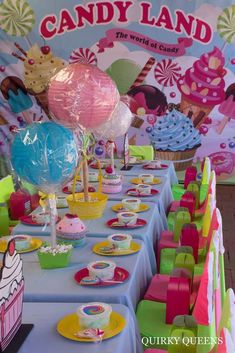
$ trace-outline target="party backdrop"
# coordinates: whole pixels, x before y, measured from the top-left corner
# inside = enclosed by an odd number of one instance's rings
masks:
[[[140,145],[150,144],[149,137],[154,137],[156,146],[169,145],[168,137],[174,140],[186,149],[192,145],[188,142],[192,137],[192,130],[196,129],[199,133],[192,158],[195,164],[208,155],[219,179],[234,182],[235,178],[235,23],[235,7],[232,0],[197,0],[120,1],[36,0],[2,0],[0,4],[0,130],[1,174],[9,167],[10,142],[19,129],[35,121],[47,120],[49,112],[47,97],[47,81],[57,72],[66,65],[76,62],[88,63],[97,66],[108,73],[116,83],[121,95],[134,98],[129,103],[135,118],[129,131],[130,143]],[[168,126],[159,133],[162,116],[167,112],[183,111],[191,120],[189,134],[183,134],[184,140],[177,141],[182,125],[181,119],[173,118],[176,129],[169,135]],[[104,145],[100,142],[95,149],[98,155],[104,155]],[[122,150],[123,142],[121,138],[117,142],[118,151]]]

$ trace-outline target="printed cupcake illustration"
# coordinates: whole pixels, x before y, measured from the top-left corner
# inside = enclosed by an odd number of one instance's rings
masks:
[[[173,160],[176,170],[183,170],[187,167],[191,165],[195,154],[197,149],[201,143],[201,138],[198,130],[194,128],[192,121],[182,113],[178,111],[174,110],[163,117],[159,119],[157,123],[154,128],[149,135],[150,140],[156,151],[156,157],[165,160]]]
[[[14,240],[9,242],[7,251],[5,252],[3,262],[3,266],[1,270],[0,279],[0,313],[1,317],[0,324],[0,351],[5,350],[17,332],[21,325],[22,313],[22,307],[24,287],[24,281],[22,271],[22,261],[19,254],[15,251],[15,244]]]
[[[223,102],[225,95],[224,91],[225,83],[223,78],[227,71],[224,68],[225,60],[220,50],[216,47],[214,47],[213,51],[204,54],[194,63],[192,68],[189,68],[185,73],[185,75],[178,80],[178,88],[182,95],[181,102],[181,110],[185,115],[190,116],[195,127],[202,125],[206,118],[215,106]]]

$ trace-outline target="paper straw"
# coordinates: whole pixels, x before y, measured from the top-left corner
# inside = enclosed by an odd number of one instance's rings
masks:
[[[154,57],[150,57],[136,79],[133,84],[130,88],[131,89],[132,89],[142,84],[142,83],[147,75],[151,69],[155,62],[155,58]]]

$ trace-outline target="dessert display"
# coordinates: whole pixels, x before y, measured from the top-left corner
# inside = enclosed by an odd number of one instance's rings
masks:
[[[115,172],[112,167],[107,167],[105,170],[105,174],[103,175],[102,182],[102,192],[107,193],[117,193],[121,192],[122,188],[122,176],[115,173]]]
[[[96,262],[89,263],[87,267],[89,274],[90,277],[96,277],[100,280],[104,281],[113,279],[114,275],[114,270],[115,272],[116,265],[114,262],[110,261],[94,261]]]
[[[215,46],[211,52],[203,54],[200,59],[194,62],[193,67],[189,68],[185,73],[185,75],[178,80],[178,88],[182,95],[180,109],[186,115],[190,115],[193,123],[194,127],[198,127],[202,125],[208,115],[215,106],[222,103],[225,97],[224,91],[225,83],[223,78],[227,71],[224,68],[225,60],[221,51]]]
[[[57,245],[54,247],[50,245],[46,244],[40,248],[37,253],[40,265],[42,269],[46,269],[59,268],[66,267],[69,263],[72,252],[72,250],[73,246],[69,244],[70,245],[60,244],[62,245]]]
[[[23,294],[24,292],[24,282],[22,270],[22,261],[19,254],[15,251],[15,244],[14,239],[8,243],[7,250],[4,255],[3,262],[3,266],[0,273],[0,300],[1,322],[0,344],[0,348],[1,352],[4,351],[14,337],[21,325],[22,317]]]
[[[0,241],[8,242],[12,240],[16,241],[15,242],[15,249],[18,251],[23,251],[29,249],[31,245],[32,237],[27,235],[15,235],[17,236],[13,236],[5,237],[1,238]]]
[[[160,118],[149,135],[150,140],[156,151],[156,156],[163,160],[173,160],[176,170],[183,170],[187,167],[191,165],[195,154],[197,149],[201,143],[201,139],[199,131],[193,126],[192,120],[187,117],[182,113],[173,109],[172,111],[165,115],[164,117]]]
[[[122,202],[123,208],[129,211],[133,211],[131,212],[137,211],[139,210],[141,202],[141,200],[137,198],[125,198],[127,199],[123,199]]]
[[[57,240],[65,244],[70,244],[74,246],[72,247],[76,247],[83,246],[86,240],[86,236],[87,230],[84,224],[77,215],[69,214],[68,212],[57,225],[56,227],[57,235]]]
[[[84,305],[79,306],[77,310],[77,314],[79,321],[80,326],[85,329],[88,328],[93,328],[97,329],[97,328],[101,329],[106,328],[109,324],[110,320],[110,316],[112,312],[112,308],[110,305],[103,303],[96,302],[92,302]]]
[[[132,226],[136,224],[137,220],[137,214],[133,212],[121,212],[117,214],[119,225],[128,226]]]
[[[128,234],[113,234],[108,237],[108,240],[113,248],[119,250],[125,250],[130,249],[132,238],[132,236]]]

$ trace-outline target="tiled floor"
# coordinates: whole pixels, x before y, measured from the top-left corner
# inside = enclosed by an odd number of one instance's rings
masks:
[[[225,263],[226,287],[235,289],[235,186],[225,185],[217,185],[217,206],[220,210],[222,215],[223,223],[223,230],[225,253],[224,259]]]

